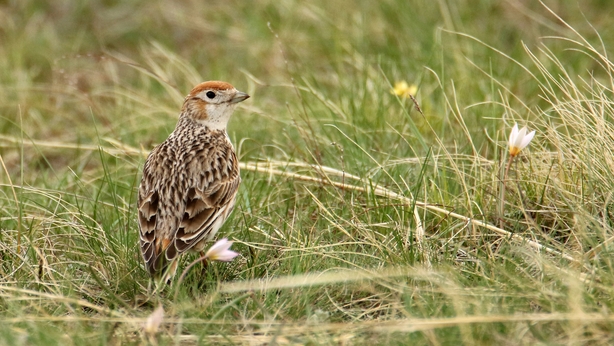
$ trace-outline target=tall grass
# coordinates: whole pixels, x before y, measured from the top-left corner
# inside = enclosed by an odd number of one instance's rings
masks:
[[[613,324],[612,208],[614,128],[612,98],[614,66],[609,57],[609,4],[597,1],[578,4],[536,4],[518,1],[350,2],[340,0],[307,2],[166,3],[160,2],[25,2],[0,4],[0,214],[0,344],[358,344],[611,344]],[[172,131],[184,94],[198,81],[224,79],[253,96],[232,117],[229,133],[240,156],[243,181],[236,210],[220,233],[233,240],[241,256],[232,263],[214,263],[205,272],[194,266],[182,284],[157,290],[144,271],[137,244],[135,193],[146,154]],[[507,156],[506,139],[515,122],[538,131],[535,139],[510,168],[503,212],[497,210]],[[158,335],[144,335],[142,325],[160,303],[166,313]],[[414,101],[389,92],[399,79],[419,87]],[[187,257],[180,266],[184,268],[195,258]]]

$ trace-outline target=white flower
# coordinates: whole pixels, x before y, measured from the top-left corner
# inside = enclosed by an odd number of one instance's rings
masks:
[[[159,307],[154,310],[148,317],[144,325],[144,331],[147,335],[152,336],[157,334],[159,327],[163,321],[164,315],[164,310],[162,305],[160,303]]]
[[[512,157],[514,157],[519,154],[521,150],[528,146],[535,134],[535,130],[528,133],[528,128],[524,127],[518,131],[518,126],[519,125],[515,124],[511,132],[508,143],[509,147],[509,152]]]
[[[239,253],[228,249],[232,246],[233,242],[228,240],[227,238],[223,238],[218,241],[209,249],[205,255],[206,258],[212,261],[232,261]]]

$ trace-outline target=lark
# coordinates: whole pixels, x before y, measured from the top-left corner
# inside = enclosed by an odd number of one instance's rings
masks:
[[[140,249],[148,271],[155,279],[165,275],[165,280],[170,280],[176,272],[179,256],[188,251],[202,252],[207,242],[213,239],[234,208],[238,188],[241,181],[237,157],[226,130],[229,119],[238,104],[251,96],[237,90],[229,83],[218,81],[208,81],[195,86],[185,99],[176,128],[163,143],[154,148],[146,160],[138,193],[138,217],[140,232]]]

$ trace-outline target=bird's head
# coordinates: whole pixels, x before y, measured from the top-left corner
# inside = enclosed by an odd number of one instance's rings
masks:
[[[193,88],[186,98],[182,110],[182,116],[185,116],[195,121],[212,129],[226,129],[229,119],[239,102],[243,101],[250,97],[248,94],[237,90],[229,83],[218,81],[208,81],[199,84]]]

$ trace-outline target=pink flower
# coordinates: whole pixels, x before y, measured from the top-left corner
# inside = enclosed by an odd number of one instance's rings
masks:
[[[223,238],[218,241],[209,249],[205,255],[206,258],[212,261],[232,261],[238,254],[237,252],[230,250],[231,245],[232,247],[233,242],[228,240],[227,238]]]

